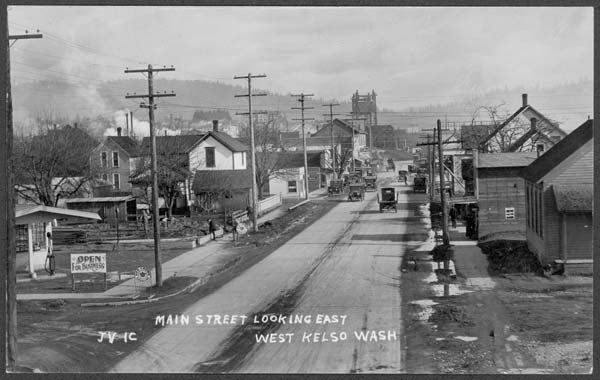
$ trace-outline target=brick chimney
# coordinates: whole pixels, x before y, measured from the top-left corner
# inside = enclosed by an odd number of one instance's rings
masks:
[[[117,127],[117,136],[121,137],[119,136],[121,136],[122,129],[121,127]]]
[[[528,104],[528,96],[525,92],[523,95],[522,93],[522,107],[526,107]]]
[[[214,120],[212,121],[213,125],[213,132],[219,132],[218,127],[218,120]]]

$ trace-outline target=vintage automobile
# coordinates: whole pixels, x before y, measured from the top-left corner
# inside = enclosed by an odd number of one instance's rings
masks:
[[[331,180],[328,189],[328,195],[339,194],[343,193],[344,187],[344,181],[342,180]]]
[[[393,210],[397,213],[398,192],[397,194],[395,187],[381,188],[381,194],[377,194],[380,212],[383,212],[385,210]]]
[[[425,176],[416,176],[414,179],[413,191],[414,193],[419,192],[427,193],[427,177]]]
[[[364,190],[365,188],[363,184],[359,183],[354,183],[349,186],[349,193],[348,200],[352,201],[356,200],[360,200],[360,201],[364,200]]]
[[[365,191],[376,191],[376,183],[377,177],[375,176],[367,176],[364,178],[365,184]]]

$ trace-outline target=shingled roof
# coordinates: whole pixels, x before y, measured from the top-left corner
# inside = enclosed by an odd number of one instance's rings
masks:
[[[202,170],[196,171],[192,188],[195,193],[210,192],[216,192],[225,190],[248,189],[252,188],[252,175],[250,170],[246,169],[247,170]]]
[[[130,157],[138,157],[141,152],[140,147],[135,140],[128,136],[107,136],[106,139],[113,142],[122,148],[126,152],[127,152]]]
[[[537,159],[537,152],[506,152],[504,153],[491,153],[479,154],[478,157],[477,168],[496,168],[519,167],[525,167],[529,165]]]
[[[586,143],[593,138],[593,119],[588,120],[538,158],[528,166],[522,170],[521,175],[526,179],[532,182],[537,182],[558,165],[570,156]]]
[[[156,136],[156,147],[158,152],[165,150],[170,147],[174,147],[181,153],[187,153],[193,149],[206,135],[174,135],[172,136]],[[142,141],[142,149],[147,153],[150,149],[150,137],[144,137]]]
[[[277,160],[277,169],[295,168],[304,167],[304,156],[303,152],[277,152],[278,157]],[[320,152],[307,152],[307,167],[320,167]]]
[[[592,184],[570,184],[566,185],[560,184],[562,185],[553,185],[552,188],[555,196],[556,206],[558,211],[563,213],[592,212],[593,200],[594,193]]]

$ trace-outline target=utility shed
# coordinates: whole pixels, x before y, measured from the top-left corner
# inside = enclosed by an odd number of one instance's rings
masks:
[[[497,153],[479,154],[475,151],[474,170],[476,181],[477,200],[479,205],[478,224],[478,234],[480,239],[487,240],[507,234],[525,239],[526,228],[525,205],[525,181],[520,175],[520,171],[534,161],[538,157],[536,152]]]
[[[591,273],[593,262],[592,232],[593,228],[592,202],[593,198],[593,120],[588,120],[522,171],[526,184],[526,234],[529,249],[536,253],[543,264],[554,263],[565,264],[565,271],[573,273]]]
[[[129,214],[135,221],[135,216],[137,212],[136,207],[136,199],[132,196],[117,196],[113,197],[101,197],[77,198],[67,199],[65,203],[68,209],[90,212],[97,213],[105,223],[114,223],[116,219],[120,222],[127,222]]]

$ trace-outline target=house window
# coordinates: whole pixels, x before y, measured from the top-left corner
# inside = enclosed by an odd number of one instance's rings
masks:
[[[297,181],[288,181],[288,192],[291,193],[297,193]]]
[[[117,152],[112,152],[112,157],[113,167],[119,167],[119,153]]]
[[[107,152],[102,152],[101,155],[101,165],[103,168],[108,166],[107,159],[108,161],[108,156]]]
[[[108,174],[104,173],[103,175],[102,173],[102,180],[106,181],[107,183],[108,181]]]
[[[113,185],[115,189],[120,189],[120,174],[116,173],[114,173],[113,176]]]
[[[545,148],[544,144],[537,144],[536,147],[537,152],[541,153],[544,152]]]
[[[215,148],[213,147],[207,147],[205,148],[206,160],[206,167],[207,167],[211,168],[216,166],[215,163]]]
[[[515,218],[515,208],[513,207],[509,207],[505,208],[505,219],[508,220],[514,220]]]

